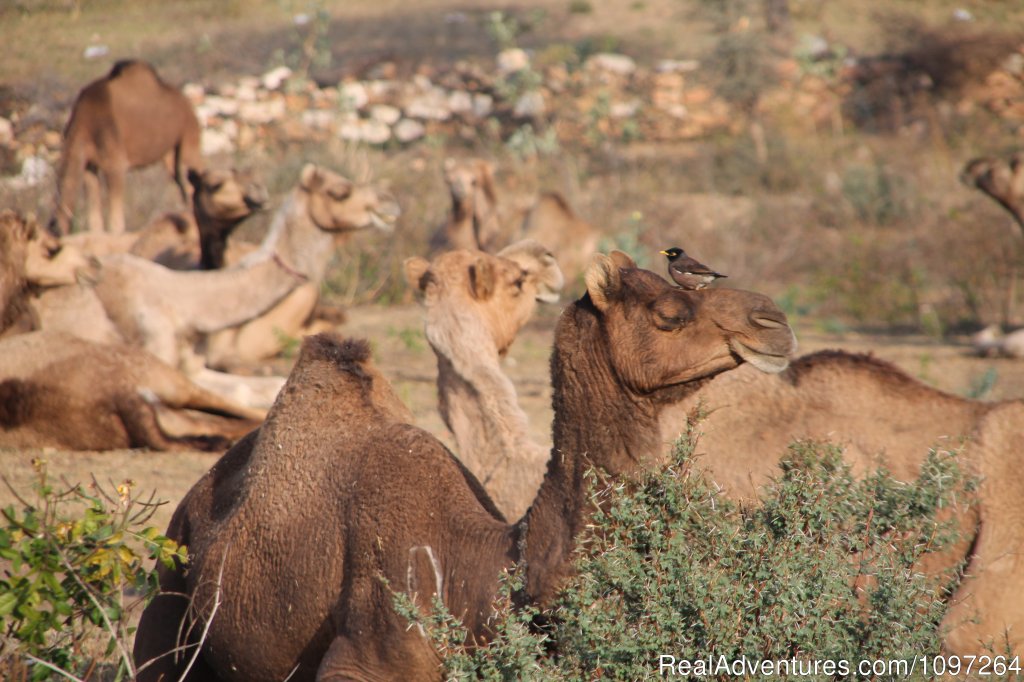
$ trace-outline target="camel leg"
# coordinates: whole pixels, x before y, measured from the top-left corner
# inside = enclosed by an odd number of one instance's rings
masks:
[[[234,359],[243,362],[255,362],[274,356],[282,350],[286,339],[298,336],[315,308],[319,295],[318,285],[311,283],[306,283],[296,288],[266,313],[242,326],[239,330],[234,345]]]
[[[59,174],[54,214],[51,220],[50,229],[57,236],[62,236],[69,233],[74,212],[74,208],[81,188],[85,172],[85,165],[81,158],[75,157],[69,157],[62,160]]]
[[[174,438],[168,437],[161,428],[157,416],[156,408],[140,395],[134,393],[118,398],[116,406],[117,414],[124,426],[128,435],[130,447],[144,447],[158,451],[192,450],[212,451],[225,450],[230,446],[230,440],[217,434],[186,436]]]
[[[105,174],[107,182],[107,197],[110,233],[122,234],[125,230],[124,188],[127,169],[127,163],[119,163]]]
[[[102,233],[104,230],[104,220],[102,206],[102,191],[100,179],[97,173],[91,169],[87,169],[84,175],[84,182],[86,189],[88,208],[88,221],[89,231],[93,233]]]

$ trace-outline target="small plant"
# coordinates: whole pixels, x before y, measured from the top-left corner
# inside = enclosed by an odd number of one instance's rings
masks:
[[[33,681],[58,676],[86,679],[98,667],[110,671],[114,680],[135,677],[130,651],[132,611],[155,594],[158,587],[156,571],[142,567],[152,559],[167,566],[187,561],[186,549],[146,525],[158,506],[152,499],[144,501],[134,498],[131,480],[117,485],[111,495],[94,482],[87,488],[80,485],[53,486],[48,477],[45,462],[35,459],[35,500],[20,499],[21,511],[11,505],[0,511],[0,557],[4,562],[0,578],[0,677],[29,667]]]

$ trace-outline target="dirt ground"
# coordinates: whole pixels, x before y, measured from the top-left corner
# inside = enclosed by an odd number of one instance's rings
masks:
[[[33,457],[45,458],[51,476],[88,484],[93,476],[102,484],[116,484],[128,478],[135,482],[137,493],[146,497],[152,492],[167,503],[155,514],[152,524],[164,529],[175,506],[198,478],[216,461],[217,455],[197,452],[163,453],[144,451],[81,452],[0,450],[0,474],[24,496],[31,492]],[[976,394],[980,387],[991,386],[984,398],[990,400],[1024,398],[1024,362],[973,357],[964,339],[962,346],[936,342],[923,337],[890,337],[849,334],[840,336],[798,330],[802,353],[828,348],[840,348],[857,352],[868,352],[897,364],[908,373],[940,389],[962,396]],[[348,310],[348,321],[338,329],[341,334],[369,338],[377,362],[415,415],[416,423],[451,445],[451,439],[437,411],[435,358],[422,333],[421,309],[416,304],[400,306],[365,306]],[[561,305],[543,306],[514,344],[505,367],[517,387],[520,402],[528,414],[533,438],[540,442],[550,442],[551,406],[548,361],[553,331]],[[15,502],[10,490],[0,487],[0,507]]]

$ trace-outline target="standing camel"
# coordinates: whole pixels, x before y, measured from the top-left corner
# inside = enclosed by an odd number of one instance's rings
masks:
[[[78,95],[64,133],[64,143],[58,168],[56,204],[51,228],[61,235],[68,233],[78,193],[84,178],[89,200],[89,229],[93,232],[103,231],[103,216],[100,204],[100,178],[106,183],[109,230],[114,233],[125,232],[124,186],[126,171],[151,165],[163,159],[180,190],[183,202],[188,203],[188,189],[185,180],[187,171],[202,169],[203,164],[200,152],[200,126],[190,103],[180,91],[164,82],[151,65],[143,61],[118,61],[107,75],[87,85]]]
[[[404,263],[407,282],[422,293],[425,310],[425,333],[437,358],[439,411],[456,441],[458,457],[484,486],[492,500],[507,518],[520,518],[536,495],[549,455],[549,448],[530,439],[526,414],[518,404],[515,387],[499,364],[518,332],[531,316],[538,301],[554,302],[564,280],[555,259],[544,247],[530,239],[511,245],[495,256],[478,251],[457,250],[445,253],[429,262],[421,258],[410,258]]]
[[[620,253],[599,257],[586,274],[587,294],[566,309],[558,323],[552,357],[554,445],[543,484],[527,514],[513,525],[504,522],[474,477],[431,435],[404,422],[392,390],[372,367],[366,342],[341,342],[327,335],[307,339],[288,381],[262,427],[233,448],[191,490],[173,515],[167,535],[189,546],[189,565],[159,570],[162,593],[144,611],[134,645],[140,680],[178,679],[200,636],[205,638],[189,680],[440,680],[439,659],[424,635],[393,609],[393,591],[408,592],[422,609],[439,597],[451,613],[461,616],[473,637],[484,637],[502,571],[521,561],[527,576],[521,599],[547,605],[571,571],[576,536],[587,522],[590,508],[586,470],[594,467],[613,476],[630,476],[658,449],[658,412],[693,389],[693,383],[748,362],[772,372],[783,369],[796,343],[783,313],[764,296],[736,290],[680,291]],[[180,656],[169,654],[181,642],[186,645]]]

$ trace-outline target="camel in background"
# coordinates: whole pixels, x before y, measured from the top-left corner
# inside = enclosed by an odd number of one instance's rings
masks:
[[[73,450],[102,450],[145,447],[155,450],[221,450],[259,425],[263,412],[239,406],[197,386],[180,372],[139,349],[121,345],[99,344],[66,334],[43,331],[16,335],[0,341],[0,448],[30,448],[51,447]],[[172,419],[179,433],[171,433],[161,422],[161,415]]]
[[[544,482],[527,514],[515,525],[505,523],[474,477],[433,436],[409,424],[392,390],[370,363],[368,344],[324,335],[307,339],[291,376],[263,426],[228,452],[191,490],[174,514],[167,535],[190,548],[189,567],[159,568],[162,593],[149,604],[140,621],[134,652],[140,680],[177,679],[201,632],[206,638],[192,672],[196,679],[245,680],[439,679],[438,657],[423,634],[393,609],[393,591],[407,592],[420,608],[427,609],[435,596],[462,618],[472,637],[484,639],[502,571],[522,561],[527,578],[520,599],[547,605],[571,571],[576,536],[587,522],[591,503],[585,471],[593,467],[618,478],[636,473],[657,449],[657,413],[684,395],[694,382],[749,362],[774,372],[784,367],[796,343],[783,313],[764,296],[735,290],[680,291],[652,272],[637,269],[624,253],[598,260],[586,274],[588,294],[565,310],[557,326],[551,366],[554,391],[554,445]],[[184,644],[185,656],[164,655]]]
[[[968,161],[961,173],[961,181],[980,190],[1009,212],[1024,233],[1024,153],[1019,152],[1012,155],[1006,160],[990,157],[981,157]]]
[[[456,441],[457,457],[478,479],[505,518],[520,518],[536,495],[549,457],[549,447],[531,440],[526,415],[519,406],[514,385],[501,368],[500,361],[534,311],[537,301],[555,302],[564,280],[554,257],[537,242],[524,239],[494,255],[478,251],[456,250],[440,255],[431,262],[419,257],[407,259],[404,265],[407,284],[422,293],[425,310],[425,334],[437,358],[439,411]]]
[[[128,170],[152,165],[163,158],[180,191],[183,202],[187,203],[189,191],[185,181],[186,172],[204,167],[200,152],[200,127],[192,106],[182,93],[162,80],[151,66],[143,61],[118,61],[107,75],[89,84],[79,93],[64,132],[64,142],[57,173],[57,192],[52,227],[59,235],[68,234],[80,187],[84,179],[88,195],[90,232],[103,231],[103,216],[100,204],[100,179],[106,184],[109,230],[114,233],[125,232],[124,181]]]
[[[844,457],[860,475],[882,465],[901,481],[915,480],[931,446],[954,450],[965,444],[959,460],[968,474],[981,477],[977,508],[952,510],[960,517],[962,537],[958,546],[929,560],[938,571],[968,561],[965,575],[952,597],[943,623],[946,649],[958,654],[982,654],[985,639],[1002,652],[1004,630],[1014,653],[1024,653],[1024,602],[1018,595],[1024,593],[1024,545],[1019,530],[1024,511],[1024,490],[1019,473],[1024,454],[1024,401],[988,403],[964,399],[930,388],[888,363],[872,357],[827,350],[796,359],[785,372],[769,376],[744,368],[709,379],[697,391],[662,414],[663,441],[672,442],[683,428],[690,413],[699,407],[707,413],[699,443],[701,463],[729,497],[756,498],[759,488],[778,472],[776,466],[791,442],[798,439],[829,440],[844,447]]]
[[[309,164],[303,169],[298,186],[280,208],[262,245],[236,266],[222,270],[181,272],[125,253],[105,257],[94,289],[108,316],[125,339],[144,348],[171,365],[195,372],[193,346],[199,334],[208,334],[253,321],[300,286],[323,279],[336,237],[370,226],[389,227],[398,212],[395,204],[368,186],[357,186],[335,173]],[[236,332],[235,345],[245,332],[244,328]]]

